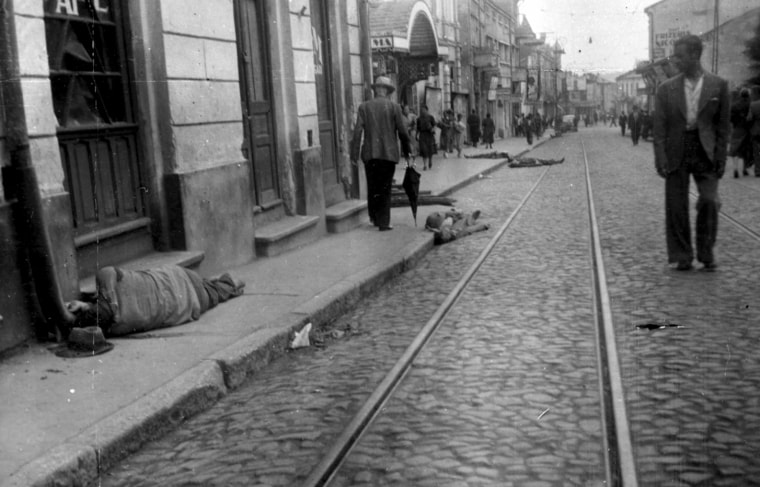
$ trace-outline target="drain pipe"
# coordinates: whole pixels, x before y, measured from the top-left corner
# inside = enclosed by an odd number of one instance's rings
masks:
[[[371,85],[374,81],[373,77],[372,58],[370,34],[370,27],[369,0],[359,0],[359,17],[361,37],[360,38],[360,49],[363,80],[363,89],[364,101],[370,100],[373,96]]]
[[[6,141],[13,171],[15,190],[14,218],[16,223],[16,232],[27,254],[37,303],[47,326],[47,331],[55,332],[59,341],[65,338],[66,332],[74,317],[65,306],[54,264],[50,237],[43,215],[42,203],[35,170],[31,158],[19,67],[17,41],[12,0],[2,0],[0,11],[0,29],[3,33],[0,39],[0,74],[2,85],[5,113]]]

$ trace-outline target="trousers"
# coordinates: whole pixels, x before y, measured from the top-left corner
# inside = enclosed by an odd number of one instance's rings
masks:
[[[665,183],[666,215],[666,231],[668,258],[670,263],[692,262],[694,255],[691,239],[691,231],[689,209],[689,193],[690,175],[694,178],[698,191],[696,227],[696,240],[697,260],[705,265],[714,261],[713,248],[717,238],[718,218],[721,203],[718,193],[718,178],[713,163],[706,154],[700,142],[698,132],[685,132],[684,142],[684,158],[678,169],[667,176]]]
[[[396,166],[396,162],[376,159],[365,162],[365,169],[367,181],[368,201],[368,212],[370,220],[375,226],[381,228],[390,226],[391,194],[392,184]]]

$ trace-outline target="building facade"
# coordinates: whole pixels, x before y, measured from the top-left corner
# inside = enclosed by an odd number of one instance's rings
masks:
[[[650,94],[653,94],[657,86],[669,77],[675,75],[676,71],[667,58],[673,53],[673,44],[679,38],[688,34],[698,35],[703,41],[702,65],[705,69],[722,77],[728,81],[730,89],[735,90],[744,85],[752,75],[749,66],[749,60],[744,52],[746,41],[753,37],[760,18],[760,5],[754,0],[663,0],[645,8],[649,18],[650,59],[648,63],[638,68],[638,72],[644,77]]]
[[[7,2],[1,63],[4,82],[3,118],[0,124],[0,162],[3,191],[0,195],[0,265],[4,278],[0,284],[0,351],[10,348],[35,335],[42,337],[52,329],[55,319],[41,303],[50,293],[63,300],[78,296],[83,280],[98,268],[148,256],[191,255],[204,273],[232,267],[278,251],[274,235],[302,234],[302,241],[319,237],[330,229],[327,214],[338,205],[361,207],[362,190],[360,169],[349,165],[347,147],[357,105],[364,100],[371,80],[367,1],[361,0],[295,0],[287,2],[276,0],[47,0]],[[48,280],[41,284],[29,255],[30,218],[36,216],[20,204],[36,193],[41,196],[41,227],[49,236],[48,249],[39,253],[49,258]],[[28,137],[32,180],[18,161]],[[19,134],[17,121],[25,122],[25,134]]]
[[[522,95],[520,113],[525,114],[531,114],[545,116],[551,119],[556,115],[564,113],[563,103],[566,84],[565,77],[562,72],[561,55],[565,53],[559,43],[550,44],[546,43],[546,34],[536,36],[527,18],[524,18],[517,29],[517,41],[519,48],[519,69],[520,89]]]
[[[616,77],[616,81],[618,89],[617,110],[618,113],[630,113],[634,105],[643,108],[648,106],[648,96],[647,85],[642,74],[636,70],[632,70]]]

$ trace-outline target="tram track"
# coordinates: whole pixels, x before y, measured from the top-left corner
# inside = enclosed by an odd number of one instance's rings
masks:
[[[628,487],[638,486],[627,415],[609,296],[605,279],[605,273],[598,225],[596,219],[588,160],[585,147],[581,140],[586,188],[587,210],[590,232],[590,258],[592,274],[593,302],[595,321],[595,335],[597,346],[597,366],[606,457],[606,485]],[[334,442],[332,446],[313,469],[302,485],[306,487],[329,485],[341,466],[401,383],[415,360],[447,315],[457,302],[468,285],[540,185],[551,168],[547,167],[493,237],[406,350]],[[546,413],[548,408],[539,417]]]

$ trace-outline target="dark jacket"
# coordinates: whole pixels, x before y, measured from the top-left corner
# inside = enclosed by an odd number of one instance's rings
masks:
[[[653,123],[654,129],[654,137],[655,165],[659,173],[663,174],[673,172],[680,166],[683,156],[683,140],[686,127],[686,102],[684,90],[684,75],[680,74],[665,81],[657,90]],[[705,72],[703,82],[702,90],[697,109],[697,124],[700,141],[709,159],[716,164],[716,168],[725,167],[730,129],[730,100],[727,82],[718,76]]]
[[[355,161],[359,159],[361,147],[361,161],[366,162],[372,160],[382,160],[396,162],[400,159],[398,139],[401,139],[401,152],[406,158],[410,153],[410,141],[407,130],[405,118],[399,105],[385,97],[377,97],[360,105],[358,110],[357,119],[353,134],[351,146],[351,160]]]

